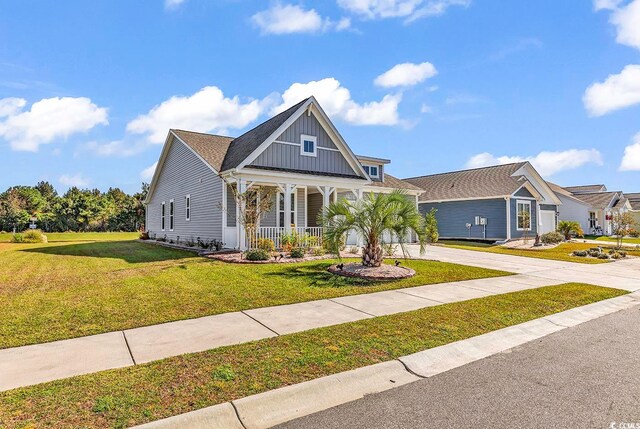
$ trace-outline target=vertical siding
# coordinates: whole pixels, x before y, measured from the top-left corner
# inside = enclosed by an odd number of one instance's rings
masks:
[[[295,144],[273,143],[261,153],[251,165],[266,167],[284,168],[294,170],[304,170],[304,171],[352,175],[356,174],[341,153],[335,150],[324,150],[320,148],[338,149],[335,144],[317,120],[314,115],[308,116],[304,114],[293,123],[277,140]],[[301,133],[317,137],[317,144],[318,148],[316,157],[301,155],[300,138]]]
[[[261,226],[268,227],[277,227],[277,193],[274,193],[272,197],[272,206],[271,210],[264,215],[261,221]]]
[[[475,216],[487,217],[486,238],[492,240],[499,240],[506,239],[506,201],[502,199],[485,200],[459,201],[436,203],[419,203],[419,210],[423,215],[427,213],[433,208],[437,208],[436,218],[438,222],[438,229],[441,238],[466,238],[483,239],[483,226],[475,226]],[[466,227],[467,222],[472,224],[469,236],[469,231]]]
[[[222,212],[221,207],[223,181],[182,143],[178,141],[173,141],[155,187],[155,189],[147,208],[148,229],[150,233],[160,237],[166,235],[168,239],[175,239],[179,236],[181,240],[188,239],[222,239]],[[172,198],[174,202],[175,214],[174,221],[174,230],[169,232],[169,202]],[[166,201],[166,226],[165,231],[161,231],[161,202]],[[186,222],[186,208],[185,197],[189,193],[191,197],[191,220]]]
[[[513,197],[510,201],[511,207],[510,214],[511,212],[511,238],[514,239],[521,238],[525,233],[525,231],[517,231],[517,199]],[[538,225],[536,204],[538,203],[534,200],[525,200],[527,201],[531,201],[531,223],[532,227],[531,230],[526,232],[529,238],[537,234]]]
[[[233,191],[233,187],[230,185],[226,185],[227,187],[226,197],[227,217],[227,227],[236,227],[236,211],[235,209],[236,205],[235,196]]]
[[[308,196],[307,214],[308,224],[307,226],[312,227],[320,226],[319,222],[318,217],[322,210],[323,198],[320,193],[309,193]]]
[[[522,188],[515,193],[514,194],[515,197],[519,197],[534,198],[534,197],[529,190],[525,188]]]
[[[305,192],[305,188],[300,188],[296,190],[297,192],[297,207],[296,218],[297,216],[296,225],[299,227],[306,227],[305,222],[306,207]]]

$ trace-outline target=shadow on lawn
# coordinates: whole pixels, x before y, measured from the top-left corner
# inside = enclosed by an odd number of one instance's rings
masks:
[[[154,245],[150,245],[132,241],[109,241],[107,242],[87,242],[75,244],[48,246],[50,245],[44,245],[19,250],[22,252],[52,255],[71,256],[99,258],[113,258],[121,259],[129,263],[136,263],[155,262],[184,259],[194,257],[193,253]]]
[[[277,271],[264,273],[269,276],[285,278],[304,278],[309,280],[309,286],[316,287],[329,287],[333,288],[359,286],[370,286],[378,283],[361,279],[345,277],[329,273],[326,269],[332,264],[325,262],[311,265],[292,265],[285,267],[279,265]]]

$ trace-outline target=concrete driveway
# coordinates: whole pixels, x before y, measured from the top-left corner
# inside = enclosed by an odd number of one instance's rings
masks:
[[[635,307],[570,328],[516,348],[435,376],[283,424],[278,428],[323,428],[365,428],[369,429],[416,428],[640,428],[640,361],[636,352],[640,349],[640,307]]]

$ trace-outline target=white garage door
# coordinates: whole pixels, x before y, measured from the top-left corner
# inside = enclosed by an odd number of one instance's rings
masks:
[[[552,232],[556,230],[556,215],[555,211],[540,210],[540,214],[542,222],[541,229],[541,235],[548,232]]]

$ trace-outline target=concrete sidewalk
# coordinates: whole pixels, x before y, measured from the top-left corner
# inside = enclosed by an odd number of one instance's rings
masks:
[[[139,364],[187,353],[199,352],[224,346],[236,344],[384,315],[410,311],[427,307],[562,283],[555,279],[548,279],[525,275],[516,275],[506,277],[490,278],[438,284],[270,307],[185,320],[86,337],[0,350],[0,391],[103,370]]]
[[[515,276],[446,283],[329,299],[222,314],[55,342],[0,350],[0,391],[103,370],[149,362],[169,357],[291,333],[454,302],[568,282],[580,282],[635,291],[640,289],[640,258],[608,264],[589,265],[470,251],[430,245],[427,255],[430,259],[521,273]]]

